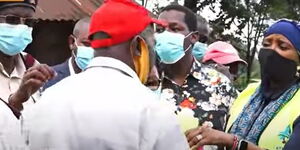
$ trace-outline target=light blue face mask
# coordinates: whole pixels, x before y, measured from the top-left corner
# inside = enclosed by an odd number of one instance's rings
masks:
[[[165,64],[173,64],[177,62],[182,58],[184,57],[185,53],[191,46],[191,44],[185,51],[184,48],[184,41],[185,37],[183,34],[168,32],[169,31],[165,31],[161,33],[157,33],[154,35],[156,41],[155,48],[154,48],[156,52],[159,57],[161,62]]]
[[[5,23],[0,23],[0,51],[7,55],[12,56],[13,56],[22,52],[27,46],[29,44],[32,42],[32,32],[33,28],[26,25],[21,24],[17,25],[13,25]]]
[[[152,91],[158,99],[159,99],[161,95],[161,91],[162,89],[160,85],[158,88],[159,89],[153,90]]]
[[[153,90],[153,91],[156,95],[160,95],[161,93],[161,87],[157,88],[159,89]]]
[[[90,47],[82,46],[77,46],[77,53],[75,57],[75,61],[78,67],[82,70],[86,69],[88,65],[94,56],[94,49]]]
[[[193,47],[193,53],[194,57],[198,60],[201,60],[205,54],[205,53],[207,49],[207,44],[202,43],[200,42],[196,42]]]

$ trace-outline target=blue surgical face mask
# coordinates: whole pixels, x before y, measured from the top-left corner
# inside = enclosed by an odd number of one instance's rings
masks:
[[[203,57],[207,49],[207,44],[202,43],[200,42],[196,42],[193,47],[193,54],[194,56],[197,60],[201,60]]]
[[[159,95],[161,94],[161,87],[157,88],[159,89],[153,90],[154,94]]]
[[[13,56],[22,52],[27,46],[29,44],[32,42],[32,32],[33,28],[26,25],[21,24],[17,25],[13,25],[5,23],[0,23],[0,51],[7,55],[12,56]]]
[[[184,57],[185,53],[191,46],[191,44],[185,51],[184,48],[184,41],[185,37],[183,34],[168,32],[169,31],[165,31],[161,33],[157,33],[153,36],[155,36],[156,43],[155,48],[154,48],[162,63],[167,64],[173,64],[177,62],[182,58]]]
[[[151,90],[155,95],[158,99],[160,99],[161,93],[161,91],[162,89],[160,85],[156,90]]]
[[[94,56],[94,49],[90,47],[82,46],[77,46],[77,53],[75,57],[75,61],[77,65],[81,70],[85,70],[90,62]]]

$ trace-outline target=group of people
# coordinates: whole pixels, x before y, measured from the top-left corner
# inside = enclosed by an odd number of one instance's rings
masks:
[[[202,16],[198,16],[189,9],[180,5],[168,5],[162,9],[157,19],[153,18],[146,9],[131,0],[106,0],[91,16],[79,20],[68,40],[72,56],[63,63],[52,67],[45,64],[41,64],[29,54],[22,52],[32,41],[32,30],[36,21],[33,17],[39,0],[24,0],[22,1],[0,1],[0,150],[80,150],[85,149],[124,150],[182,150],[193,149],[197,150],[220,149],[245,150],[279,149],[294,150],[299,147],[300,131],[300,111],[299,72],[298,67],[300,63],[300,27],[297,22],[283,19],[276,22],[265,31],[261,49],[258,54],[261,72],[261,82],[251,84],[241,93],[234,88],[233,83],[239,75],[239,67],[248,64],[239,57],[238,51],[226,41],[218,41],[208,44],[209,25]]]

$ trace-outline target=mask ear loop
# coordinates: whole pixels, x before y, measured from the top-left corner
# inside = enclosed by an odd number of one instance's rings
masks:
[[[190,44],[188,48],[185,50],[184,49],[185,54],[192,46],[192,44]]]
[[[189,47],[184,50],[185,53],[191,48],[193,44],[192,43],[188,46]],[[189,34],[184,37],[186,38],[190,36],[190,35],[194,33],[195,32],[190,32]]]

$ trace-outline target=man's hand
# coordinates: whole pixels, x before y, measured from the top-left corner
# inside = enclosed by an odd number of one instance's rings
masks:
[[[48,80],[52,79],[55,75],[56,74],[54,70],[47,65],[45,64],[39,64],[28,69],[25,73],[22,79],[21,84],[18,90],[11,96],[9,100],[9,104],[20,111],[23,109],[22,103],[26,102],[29,98],[29,97],[40,89]]]

